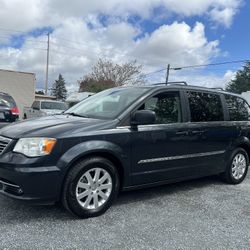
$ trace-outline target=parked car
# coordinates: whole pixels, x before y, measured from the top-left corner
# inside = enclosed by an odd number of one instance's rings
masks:
[[[24,110],[24,117],[22,118],[26,119],[44,116],[49,115],[57,114],[61,113],[67,109],[68,107],[66,103],[64,102],[59,101],[43,100],[37,100],[35,101],[34,101],[31,107],[32,108],[25,107]]]
[[[219,90],[176,84],[133,87],[120,87],[106,90],[90,97],[60,115],[50,116],[30,120],[11,125],[0,130],[0,192],[15,199],[32,201],[38,203],[50,203],[61,201],[66,209],[78,216],[83,218],[97,216],[105,212],[111,205],[120,191],[159,185],[212,175],[220,175],[223,180],[231,184],[238,184],[243,181],[248,171],[250,148],[250,136],[249,105],[241,96]]]
[[[19,119],[19,110],[17,107],[16,103],[13,98],[13,97],[6,93],[0,92],[0,128],[6,125]]]

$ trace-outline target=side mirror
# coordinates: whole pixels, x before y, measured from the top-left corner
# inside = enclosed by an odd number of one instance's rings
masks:
[[[156,116],[154,111],[148,110],[138,110],[132,114],[131,119],[131,126],[144,125],[150,124],[154,124],[156,120]]]

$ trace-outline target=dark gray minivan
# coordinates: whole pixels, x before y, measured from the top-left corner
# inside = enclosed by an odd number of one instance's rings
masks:
[[[83,218],[100,215],[108,209],[120,191],[165,184],[179,181],[211,175],[219,175],[226,182],[232,184],[240,184],[244,179],[248,171],[250,148],[250,136],[249,105],[241,96],[219,90],[192,86],[176,83],[169,84],[121,87],[106,90],[88,98],[61,114],[48,116],[17,123],[8,126],[0,130],[0,193],[13,198],[38,203],[50,203],[61,201],[67,210],[76,215]]]

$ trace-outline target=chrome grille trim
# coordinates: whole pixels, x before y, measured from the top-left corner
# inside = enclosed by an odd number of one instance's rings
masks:
[[[0,136],[0,156],[2,154],[12,140],[6,137]]]

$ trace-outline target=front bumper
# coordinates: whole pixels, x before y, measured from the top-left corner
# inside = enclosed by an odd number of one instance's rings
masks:
[[[60,199],[60,195],[63,176],[62,171],[58,167],[54,166],[43,166],[41,167],[35,164],[35,159],[29,159],[24,156],[20,155],[14,155],[12,152],[5,154],[0,157],[0,193],[15,199],[29,201],[33,203],[40,204],[47,204],[55,202]]]

